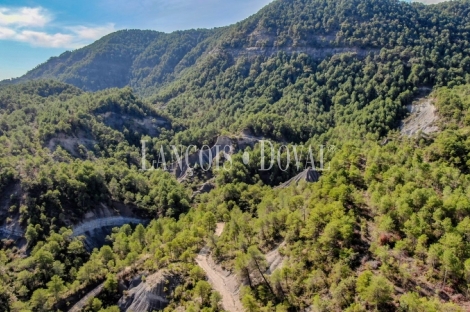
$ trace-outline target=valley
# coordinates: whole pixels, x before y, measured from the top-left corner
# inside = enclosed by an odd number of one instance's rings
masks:
[[[18,78],[0,81],[0,311],[28,312],[57,311],[113,312],[122,311],[247,311],[251,312],[324,311],[467,311],[470,305],[470,84],[469,1],[459,0],[430,4],[389,0],[274,0],[252,16],[229,26],[164,33],[152,30],[117,30],[86,46],[53,57]],[[182,152],[180,166],[174,150]]]

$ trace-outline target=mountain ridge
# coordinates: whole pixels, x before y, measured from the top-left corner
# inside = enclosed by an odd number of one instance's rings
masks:
[[[96,91],[108,88],[130,86],[142,96],[149,96],[160,90],[162,86],[174,81],[186,70],[202,60],[215,50],[220,49],[232,54],[234,58],[246,56],[251,57],[260,55],[271,56],[280,51],[288,53],[306,53],[318,58],[324,58],[351,50],[357,50],[361,56],[365,56],[367,51],[379,51],[383,48],[392,48],[397,44],[404,46],[414,46],[417,42],[415,38],[421,30],[428,32],[434,27],[439,31],[449,31],[449,40],[460,40],[464,37],[459,27],[452,28],[452,24],[462,24],[469,19],[462,14],[462,21],[456,21],[455,11],[463,4],[442,3],[438,5],[427,6],[416,3],[410,4],[396,0],[356,0],[352,1],[300,0],[279,0],[271,3],[253,15],[235,24],[223,27],[210,29],[195,29],[166,33],[150,30],[121,30],[110,34],[81,49],[66,52],[39,65],[21,77],[11,80],[4,80],[2,84],[17,83],[40,78],[56,79],[76,86],[86,91]],[[426,20],[429,14],[439,12],[439,21],[431,22]],[[390,29],[401,24],[397,32]]]
[[[165,311],[223,311],[224,301],[234,299],[250,311],[466,311],[470,305],[470,46],[470,1],[456,1],[430,6],[387,0],[277,0],[253,16],[231,27],[164,34],[136,30],[113,34],[78,52],[72,52],[35,70],[36,80],[0,87],[0,233],[8,239],[0,239],[0,311],[51,311],[71,307],[88,311],[119,312],[119,298],[138,283],[149,284],[151,274],[166,269],[180,277],[174,291],[164,286]],[[175,149],[191,146],[208,152],[189,154],[193,166],[178,180],[165,170],[150,170],[163,162],[172,163]],[[432,113],[413,118],[413,131],[398,132],[400,123],[420,98]],[[152,219],[149,224],[108,229],[123,222],[139,221],[120,217]],[[234,145],[230,153],[211,153],[205,148],[212,145]],[[73,82],[83,88],[106,89],[90,92],[60,81],[40,79],[42,74]],[[16,233],[25,238],[27,246],[15,248]],[[312,182],[292,181],[307,173],[312,173]],[[304,169],[315,166],[322,176]],[[231,296],[232,281],[240,292]],[[437,130],[423,135],[425,125]],[[231,279],[210,276],[222,272]],[[213,262],[220,270],[206,270]],[[205,166],[211,158],[214,162],[211,170]],[[110,232],[94,230],[105,225]],[[257,143],[258,137],[272,144]]]

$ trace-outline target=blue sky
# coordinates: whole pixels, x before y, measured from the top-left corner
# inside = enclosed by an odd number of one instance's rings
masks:
[[[0,80],[20,76],[41,63],[45,62],[49,57],[58,55],[65,51],[80,48],[111,32],[121,29],[150,29],[167,32],[195,28],[210,28],[229,25],[245,18],[255,13],[272,0],[139,0],[135,1],[127,0],[41,0],[0,0]],[[434,3],[440,0],[423,0],[423,2]]]

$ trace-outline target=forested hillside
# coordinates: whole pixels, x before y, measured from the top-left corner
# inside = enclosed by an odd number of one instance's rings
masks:
[[[0,311],[67,311],[76,303],[82,311],[118,311],[130,300],[131,288],[138,281],[170,311],[224,311],[224,294],[216,291],[213,280],[195,260],[198,255],[233,278],[238,289],[233,295],[247,311],[465,311],[470,308],[470,137],[470,84],[469,1],[463,0],[430,5],[389,0],[276,0],[248,19],[231,26],[209,30],[189,30],[168,34],[151,31],[127,30],[113,33],[84,48],[50,59],[16,80],[2,82],[0,90],[0,236]],[[219,135],[252,140],[253,144],[235,146],[230,170],[195,170],[195,175],[179,182],[169,171],[140,169],[143,155],[141,140],[148,141],[145,159],[150,164],[163,154],[170,164],[172,145],[213,145]],[[316,183],[298,182],[286,187],[277,187],[306,168],[306,162],[281,170],[293,156],[282,149],[279,162],[269,172],[261,171],[261,144],[255,142],[260,138],[270,139],[277,150],[283,144],[332,147],[324,154],[326,168]],[[75,226],[104,207],[113,213],[123,209],[148,223],[112,229],[99,248],[87,250],[84,237],[74,235]],[[413,99],[425,97],[436,107],[437,132],[407,137],[397,130]],[[162,278],[156,287],[151,285],[153,275]],[[214,155],[216,162],[225,165],[221,155]],[[79,300],[88,294],[91,299],[82,304]]]
[[[469,22],[466,12],[468,5],[465,1],[452,1],[429,6],[418,3],[384,0],[327,1],[323,0],[293,0],[274,2],[247,19],[232,26],[210,30],[191,30],[167,34],[150,31],[129,30],[113,33],[84,48],[66,53],[39,66],[14,82],[43,78],[55,78],[86,90],[97,91],[105,88],[130,86],[139,94],[149,98],[182,125],[190,129],[176,138],[183,144],[201,142],[217,135],[221,128],[234,132],[249,129],[255,134],[269,136],[277,140],[304,142],[315,136],[328,131],[332,125],[346,125],[382,135],[395,126],[398,119],[403,116],[402,108],[420,88],[465,82],[470,62],[470,46],[467,39]]]
[[[336,1],[318,0],[283,0],[273,2],[251,17],[232,26],[209,30],[191,30],[174,32],[169,34],[152,31],[124,30],[109,35],[86,47],[52,58],[13,82],[42,78],[54,78],[74,85],[87,91],[94,91],[112,87],[132,86],[140,95],[150,96],[168,83],[178,78],[189,68],[194,68],[201,64],[214,74],[220,69],[216,64],[233,67],[238,59],[245,57],[252,59],[258,56],[272,56],[282,51],[290,54],[294,52],[304,53],[318,60],[342,52],[352,51],[363,57],[372,52],[378,54],[382,48],[392,49],[395,55],[410,66],[414,65],[417,73],[429,70],[429,83],[442,83],[444,79],[457,77],[468,68],[468,18],[466,1],[454,1],[428,6],[422,4],[388,0],[340,0]],[[214,55],[220,61],[210,64],[212,68],[208,68],[208,62]]]
[[[275,189],[265,186],[242,165],[227,173],[216,173],[217,188],[179,206],[172,200],[177,189],[184,199],[184,189],[171,176],[138,171],[132,164],[132,158],[120,160],[117,156],[96,156],[92,160],[73,157],[64,151],[60,154],[29,147],[39,153],[34,156],[15,156],[11,149],[2,152],[9,165],[19,161],[39,167],[36,175],[17,175],[15,169],[5,165],[2,174],[3,184],[20,182],[25,194],[19,199],[21,222],[28,226],[27,237],[31,254],[25,258],[18,258],[18,250],[9,248],[6,240],[0,253],[3,269],[1,295],[3,307],[8,306],[14,311],[62,309],[73,294],[105,280],[104,290],[86,309],[97,312],[107,306],[111,312],[120,295],[116,286],[126,265],[148,273],[165,268],[184,281],[169,295],[170,303],[166,310],[173,311],[178,306],[190,311],[199,309],[220,310],[219,295],[211,291],[200,268],[196,267],[193,259],[206,240],[212,248],[213,257],[235,273],[244,287],[240,293],[242,302],[247,311],[304,309],[308,307],[316,311],[364,311],[368,309],[415,311],[463,311],[467,305],[469,248],[468,241],[469,204],[468,189],[468,97],[470,86],[464,85],[452,88],[441,88],[433,93],[442,123],[440,132],[436,137],[406,139],[395,132],[388,133],[388,143],[382,146],[374,139],[348,139],[332,158],[330,171],[325,171],[319,182],[311,184],[301,183],[285,189]],[[65,229],[61,218],[54,219],[58,212],[70,213],[70,189],[72,185],[83,186],[76,194],[89,197],[81,209],[85,211],[108,197],[147,209],[172,209],[177,219],[164,218],[164,214],[145,228],[140,225],[134,230],[127,225],[110,236],[112,246],[105,246],[88,255],[80,239],[71,237],[71,231]],[[79,98],[84,95],[75,88],[49,83],[44,86],[20,86],[25,94],[47,94],[50,102],[56,96]],[[266,273],[263,254],[281,243],[284,265],[270,274]],[[221,238],[212,236],[216,222],[226,222]],[[162,196],[166,189],[174,195]],[[43,195],[31,196],[33,190]],[[145,206],[147,196],[151,206]]]
[[[131,86],[142,91],[148,89],[153,90],[156,84],[161,84],[170,80],[187,66],[192,66],[199,52],[192,50],[207,36],[208,30],[183,31],[167,34],[154,31],[130,30],[124,30],[108,35],[88,46],[71,52],[65,52],[58,57],[54,57],[45,63],[38,66],[22,77],[12,82],[22,82],[34,79],[52,78],[69,83],[88,91],[102,90],[107,88]],[[9,80],[3,83],[11,83]]]
[[[136,171],[140,166],[140,137],[152,131],[157,134],[171,133],[166,122],[161,128],[156,120],[161,118],[154,109],[137,99],[129,89],[112,89],[92,94],[83,92],[73,86],[51,81],[42,81],[7,87],[0,90],[0,122],[2,166],[0,190],[5,191],[9,185],[19,185],[22,195],[11,199],[11,206],[3,207],[24,225],[37,226],[38,238],[59,226],[73,223],[89,210],[102,202],[108,203],[114,200],[125,202],[143,210],[144,214],[164,214],[168,207],[166,198],[159,203],[153,199],[161,196],[166,197],[162,188],[166,183],[169,192],[173,193],[172,209],[186,209],[188,205],[186,192],[165,174],[159,173],[145,176],[137,175]],[[146,204],[137,204],[136,197],[141,201],[143,197]],[[147,126],[141,127],[142,120],[148,120]],[[147,196],[152,193],[152,202]],[[156,195],[157,185],[159,190]]]
[[[180,78],[150,98],[191,129],[178,136],[182,143],[192,139],[200,140],[215,133],[221,128],[227,128],[234,132],[246,129],[257,135],[267,136],[276,140],[305,141],[328,131],[333,126],[353,127],[361,132],[382,135],[397,125],[397,121],[403,116],[403,106],[410,102],[411,98],[427,87],[459,84],[467,81],[469,58],[467,3],[456,1],[427,6],[417,3],[411,4],[399,1],[276,1],[245,21],[229,28],[227,36],[221,38],[220,45]]]

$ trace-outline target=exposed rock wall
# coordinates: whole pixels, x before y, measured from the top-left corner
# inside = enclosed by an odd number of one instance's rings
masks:
[[[68,135],[63,133],[59,133],[53,138],[51,138],[47,144],[48,149],[52,152],[56,150],[59,145],[68,152],[74,157],[78,158],[82,157],[79,146],[81,145],[87,149],[92,150],[97,141],[92,139],[88,137],[83,133],[79,133],[78,136],[72,135]]]
[[[159,135],[159,127],[163,127],[169,129],[171,126],[168,120],[161,117],[156,116],[152,116],[143,118],[138,118],[130,115],[111,112],[106,112],[106,113],[99,115],[103,117],[103,120],[106,125],[114,129],[122,132],[125,127],[130,130],[144,134],[153,137]]]
[[[411,115],[403,121],[401,127],[400,126],[401,133],[410,136],[414,135],[421,131],[422,133],[429,134],[438,131],[438,128],[436,124],[438,119],[438,116],[436,112],[436,108],[432,102],[432,99],[428,98],[424,98],[416,101],[410,105],[407,105],[407,109]]]
[[[253,147],[261,138],[251,136],[243,134],[240,137],[232,138],[225,136],[219,136],[215,144],[209,149],[199,150],[189,155],[186,160],[184,154],[181,161],[182,161],[182,167],[176,162],[171,165],[170,170],[175,175],[179,182],[184,181],[188,176],[189,168],[193,168],[196,164],[205,166],[212,162],[213,160],[219,153],[224,152],[228,154],[232,154],[249,146]]]
[[[299,53],[297,54],[304,53],[316,59],[320,59],[338,54],[347,53],[353,53],[360,57],[364,57],[371,53],[377,53],[381,50],[377,49],[364,49],[352,47],[335,47],[337,48],[330,47],[326,48],[304,47],[268,47],[264,48],[258,47],[249,47],[242,49],[230,49],[226,50],[235,58],[243,57],[252,58],[258,56],[263,56],[270,57],[275,55],[279,52],[283,52],[288,54]]]
[[[301,181],[313,182],[317,182],[318,181],[320,177],[320,173],[316,170],[309,168],[308,168],[303,171],[294,177],[278,186],[275,188],[284,188],[297,183]]]
[[[202,165],[206,165],[212,162],[214,158],[219,153],[223,152],[225,147],[225,153],[231,152],[228,150],[233,148],[233,144],[232,140],[228,137],[224,136],[219,136],[215,144],[209,149],[202,149],[192,154],[188,155],[187,160],[182,154],[181,166],[176,162],[172,164],[173,171],[178,180],[181,181],[185,179],[188,173],[188,169],[193,167],[197,164]]]
[[[4,238],[8,239],[12,239],[15,240],[20,239],[24,237],[24,232],[21,230],[16,229],[14,228],[10,228],[6,226],[2,226],[1,228],[0,226],[0,239],[4,239]]]
[[[118,304],[121,311],[145,312],[150,311],[158,311],[163,309],[167,306],[169,302],[167,298],[179,283],[179,277],[165,270],[160,271],[147,277],[145,282],[136,283],[137,285],[129,290],[127,292],[119,301]]]

